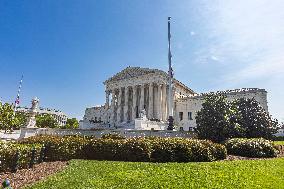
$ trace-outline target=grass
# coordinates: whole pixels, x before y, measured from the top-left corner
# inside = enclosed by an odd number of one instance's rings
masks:
[[[259,160],[225,161],[202,163],[150,163],[128,162],[95,161],[91,160],[72,160],[67,168],[63,171],[52,176],[45,180],[28,187],[35,189],[47,188],[51,189],[94,188],[98,189],[127,188],[131,189],[138,188],[164,188],[168,189],[173,188],[226,188],[226,189],[233,188],[267,188],[284,188],[284,158],[274,158],[276,159]]]
[[[273,143],[276,145],[284,145],[284,141],[274,141]]]

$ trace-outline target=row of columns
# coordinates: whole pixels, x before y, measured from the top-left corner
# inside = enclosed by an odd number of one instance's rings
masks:
[[[139,116],[140,112],[144,109],[146,110],[148,120],[149,119],[157,119],[162,121],[166,121],[168,116],[167,103],[167,98],[168,90],[166,85],[164,84],[149,83],[149,84],[138,85],[125,87],[121,88],[117,88],[112,90],[106,91],[106,108],[110,110],[110,120],[107,122],[114,123],[128,122],[132,121]],[[109,106],[110,96],[112,97],[111,102]]]

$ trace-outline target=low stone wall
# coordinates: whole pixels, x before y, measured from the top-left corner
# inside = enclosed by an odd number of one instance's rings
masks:
[[[3,140],[15,140],[19,138],[20,136],[20,132],[21,134],[20,130],[16,130],[11,133],[7,132],[6,134],[5,132],[1,130],[0,133],[0,139]]]
[[[157,131],[149,130],[94,130],[72,129],[58,129],[40,128],[36,129],[30,128],[25,128],[21,129],[21,137],[19,138],[26,138],[31,136],[42,135],[53,135],[60,136],[71,135],[92,136],[99,138],[106,134],[112,133],[113,134],[118,134],[127,138],[136,137],[148,137],[152,136],[163,137],[176,137],[191,138],[195,136],[196,135],[192,132],[182,131],[173,131],[161,130]]]

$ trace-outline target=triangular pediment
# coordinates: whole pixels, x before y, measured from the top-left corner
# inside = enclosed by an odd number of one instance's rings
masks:
[[[162,71],[162,70],[146,68],[134,67],[127,67],[120,72],[116,74],[107,80],[106,79],[105,83],[113,81],[117,81],[131,78],[138,77],[143,75],[152,74],[160,74],[166,76],[167,76],[166,72]]]

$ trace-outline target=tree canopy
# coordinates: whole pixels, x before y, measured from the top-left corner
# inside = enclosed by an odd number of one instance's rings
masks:
[[[251,138],[255,138],[262,137],[267,139],[271,139],[272,138],[274,133],[276,133],[279,128],[279,125],[277,120],[272,118],[260,105],[254,98],[250,99],[240,98],[232,102],[232,107],[236,110],[235,115],[237,115],[236,118],[235,122],[241,126],[241,130],[240,133],[242,137]]]
[[[241,98],[236,100],[232,102],[227,101],[226,95],[218,94],[210,94],[205,97],[205,100],[200,111],[197,112],[196,120],[197,126],[196,130],[199,138],[211,140],[215,142],[220,142],[225,140],[229,138],[240,137],[252,138],[257,137],[262,137],[267,139],[271,139],[273,135],[278,129],[278,121],[270,116],[259,104],[254,98],[250,99]]]
[[[62,128],[71,129],[77,129],[79,127],[79,123],[77,119],[75,118],[68,118],[66,122],[66,125]]]
[[[41,115],[37,115],[36,118],[36,126],[40,128],[58,128],[59,126],[57,121],[49,114],[39,114]]]
[[[14,113],[14,107],[13,105],[8,103],[3,103],[5,104],[0,103],[0,128],[1,130],[5,130],[5,132],[8,130],[12,131],[14,129],[18,129],[26,124],[27,120],[27,114],[23,112],[18,112]]]

